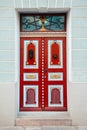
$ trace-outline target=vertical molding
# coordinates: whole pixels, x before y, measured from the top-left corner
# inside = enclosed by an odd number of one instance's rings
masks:
[[[71,68],[72,64],[72,41],[71,43],[72,39],[71,41],[72,36],[71,31],[71,10],[70,10],[67,15],[67,51],[68,49],[67,53],[68,51],[67,56],[67,62],[69,63],[67,63],[68,77],[69,81],[72,81],[72,66]]]
[[[19,61],[20,57],[20,50],[19,52],[20,48],[20,22],[18,21],[20,21],[18,12],[16,10],[15,15],[15,63],[16,61],[15,66],[15,82],[17,85],[18,87],[19,85],[19,80],[20,82],[19,78],[19,74],[20,70],[19,72],[20,68],[19,63],[20,59]]]
[[[72,10],[70,10],[70,36],[71,34],[70,39],[70,46],[69,44],[70,48],[70,58],[69,56],[70,60],[69,70],[70,72],[70,81],[72,81]]]

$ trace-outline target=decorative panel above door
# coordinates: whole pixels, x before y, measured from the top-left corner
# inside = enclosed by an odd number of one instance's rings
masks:
[[[65,38],[21,38],[20,47],[20,111],[63,111],[67,110],[67,91],[66,76],[67,78],[66,71],[66,43]]]
[[[38,31],[42,32],[41,31],[43,32],[50,31],[55,31],[59,32],[57,31],[63,31],[63,33],[66,29],[66,16],[67,15],[63,14],[50,15],[44,14],[37,15],[25,14],[26,15],[22,14],[21,17],[21,25],[20,23],[21,27],[21,32],[30,32],[35,31],[33,32]]]

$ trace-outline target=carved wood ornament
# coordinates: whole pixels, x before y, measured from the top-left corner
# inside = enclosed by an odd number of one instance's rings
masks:
[[[51,95],[51,104],[60,104],[61,103],[60,98],[60,90],[56,88],[54,88],[53,90],[52,88]]]
[[[32,42],[28,44],[26,49],[27,49],[26,53],[27,52],[26,56],[27,62],[26,60],[26,65],[35,65],[36,64],[35,57],[35,46]]]
[[[36,104],[35,97],[35,90],[31,88],[27,90],[26,95],[26,104]]]
[[[53,65],[60,65],[60,48],[58,43],[54,42],[51,46],[51,60],[50,64]]]

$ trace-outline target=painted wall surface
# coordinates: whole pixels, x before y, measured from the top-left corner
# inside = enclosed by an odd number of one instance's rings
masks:
[[[73,125],[87,125],[87,0],[43,0],[45,1],[39,0],[0,0],[0,126],[13,125],[15,125],[15,120],[18,115],[17,113],[18,99],[18,93],[17,93],[19,85],[19,41],[20,43],[19,36],[19,15],[20,11],[23,12],[25,11],[38,13],[43,12],[66,12],[67,10],[67,61],[68,65],[67,69],[68,73],[68,104],[68,110],[70,115],[72,119]]]

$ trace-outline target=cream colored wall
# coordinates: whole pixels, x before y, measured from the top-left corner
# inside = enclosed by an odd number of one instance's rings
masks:
[[[87,23],[87,14],[86,16],[87,8],[87,2],[84,0],[78,0],[80,1],[72,0],[43,0],[45,1],[39,0],[4,0],[0,1],[0,126],[6,126],[15,125],[15,120],[17,116],[22,115],[24,114],[22,112],[22,114],[18,112],[18,98],[19,76],[19,42],[20,44],[19,35],[19,12],[27,12],[25,11],[32,12],[39,12],[37,13],[44,12],[67,12],[68,10],[67,19],[67,62],[68,82],[67,80],[68,85],[67,89],[68,95],[68,114],[70,115],[72,119],[73,125],[87,125],[87,94],[86,95],[87,89],[87,58]],[[34,117],[34,112],[33,115]]]

